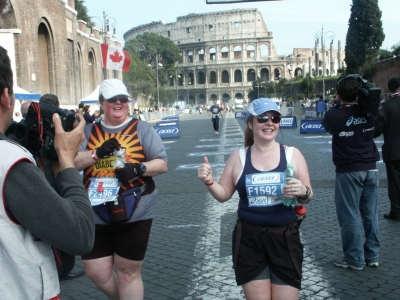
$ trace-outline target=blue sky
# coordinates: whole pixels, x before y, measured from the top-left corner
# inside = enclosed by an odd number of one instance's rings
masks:
[[[206,4],[205,0],[85,0],[85,4],[88,9],[88,14],[103,19],[103,11],[117,21],[117,40],[124,44],[123,34],[133,27],[152,22],[162,20],[168,23],[175,22],[177,17],[186,15],[190,13],[202,13],[240,8],[259,8],[269,31],[273,32],[275,47],[279,56],[292,54],[294,48],[309,48],[314,46],[314,35],[324,27],[324,32],[331,31],[335,33],[334,45],[337,49],[337,41],[340,39],[344,50],[352,0],[292,0],[256,2],[251,2],[240,4]],[[379,0],[379,6],[382,12],[383,29],[386,37],[381,48],[390,50],[391,46],[400,42],[400,32],[398,28],[398,17],[396,13],[397,9],[395,3],[399,0]],[[93,18],[94,23],[100,24],[97,18]]]

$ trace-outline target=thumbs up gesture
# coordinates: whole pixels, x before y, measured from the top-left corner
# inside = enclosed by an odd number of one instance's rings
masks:
[[[208,159],[205,155],[203,164],[200,165],[198,169],[198,178],[205,183],[209,183],[213,181],[214,179],[212,174],[212,170],[211,166],[208,161]]]

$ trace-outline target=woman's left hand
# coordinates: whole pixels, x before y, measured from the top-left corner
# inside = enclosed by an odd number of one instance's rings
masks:
[[[305,195],[307,191],[307,188],[303,185],[301,181],[297,179],[293,179],[289,181],[288,181],[286,185],[284,187],[284,195],[288,197],[300,197]]]

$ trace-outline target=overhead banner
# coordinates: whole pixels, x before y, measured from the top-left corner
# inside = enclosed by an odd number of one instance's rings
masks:
[[[161,138],[175,138],[180,137],[180,133],[179,126],[154,126],[155,131],[158,133]]]
[[[297,120],[295,116],[293,117],[282,117],[280,123],[280,128],[297,128]]]
[[[322,120],[301,120],[300,133],[325,133],[326,131],[326,129],[322,126],[321,121]]]
[[[156,126],[164,126],[162,127],[169,126],[179,126],[179,122],[178,122],[174,120],[163,120],[161,121],[156,123]]]

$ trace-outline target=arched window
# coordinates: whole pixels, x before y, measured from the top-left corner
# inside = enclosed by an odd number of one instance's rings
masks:
[[[193,85],[194,83],[194,77],[193,73],[188,73],[187,78],[188,76],[188,80],[187,85]]]
[[[227,70],[224,70],[222,73],[222,78],[221,82],[224,83],[229,83],[229,74]]]
[[[235,99],[243,99],[243,95],[240,93],[236,93],[235,95]]]
[[[247,49],[247,58],[255,58],[255,47],[252,45],[248,45],[246,51]]]
[[[215,61],[216,59],[216,50],[215,48],[211,48],[209,52],[210,58],[211,61]]]
[[[52,48],[50,36],[48,28],[44,23],[40,23],[38,30],[38,38],[39,58],[38,56],[40,72],[39,70],[40,86],[42,94],[51,93],[50,83],[51,77],[52,71],[51,73],[52,68],[51,67],[52,63],[51,61],[52,57],[51,53],[53,53]]]
[[[270,79],[270,73],[268,69],[264,68],[261,69],[261,74],[260,74],[261,79],[269,81]]]
[[[271,55],[269,55],[269,50],[268,45],[264,44],[260,46],[260,48],[261,58],[265,58]]]
[[[193,63],[193,50],[188,50],[187,53],[188,63]]]
[[[215,71],[211,71],[210,74],[210,82],[208,83],[212,84],[216,84],[217,82],[217,78],[216,73]]]
[[[201,62],[205,61],[204,60],[204,49],[198,49],[198,60]]]
[[[205,84],[205,75],[203,71],[199,71],[197,74],[197,83],[200,84]]]
[[[234,82],[242,82],[242,74],[241,70],[235,70],[234,75]]]
[[[242,48],[240,46],[236,46],[235,48],[234,46],[234,59],[241,59],[242,57]]]
[[[254,69],[249,69],[247,72],[247,82],[251,82],[255,80],[256,80],[256,74]]]
[[[281,72],[282,71],[278,68],[277,67],[274,71],[274,80],[280,80]]]
[[[224,93],[222,99],[223,102],[228,102],[230,99],[230,95],[226,93]]]
[[[229,55],[229,51],[228,47],[223,47],[221,50],[221,58],[223,59],[227,59]]]
[[[216,94],[211,94],[210,98],[211,98],[212,101],[217,100],[218,100],[218,98]]]

